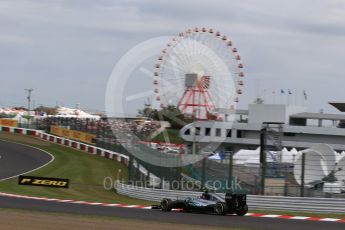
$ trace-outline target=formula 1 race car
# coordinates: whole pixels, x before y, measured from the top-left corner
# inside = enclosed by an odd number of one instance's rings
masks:
[[[192,198],[188,198],[184,200],[177,200],[173,201],[170,199],[166,198],[161,201],[161,205],[157,207],[166,212],[170,211],[173,209],[181,209],[186,212],[192,212],[213,213],[218,215],[235,214],[240,216],[244,216],[248,212],[248,208],[246,200],[246,194],[234,194],[228,193],[225,195],[225,199],[216,193],[212,193],[204,192],[201,197]]]

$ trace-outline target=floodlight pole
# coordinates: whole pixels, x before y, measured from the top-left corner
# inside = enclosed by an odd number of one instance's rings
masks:
[[[27,101],[28,99],[28,108],[27,106],[28,110],[28,115],[30,115],[30,111],[31,107],[30,109],[31,99],[31,94],[33,90],[34,89],[31,88],[27,89],[23,89],[28,92]]]

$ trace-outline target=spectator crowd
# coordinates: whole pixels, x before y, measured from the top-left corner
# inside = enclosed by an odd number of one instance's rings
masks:
[[[148,140],[155,131],[161,127],[159,121],[147,120],[131,118],[132,119],[120,118],[103,118],[98,120],[92,119],[69,118],[57,117],[45,117],[47,118],[36,119],[34,123],[37,129],[49,131],[50,126],[55,125],[73,130],[74,130],[96,134],[98,139],[116,139],[117,135],[115,134],[122,134],[118,136],[129,136],[127,137],[135,136],[142,140]]]

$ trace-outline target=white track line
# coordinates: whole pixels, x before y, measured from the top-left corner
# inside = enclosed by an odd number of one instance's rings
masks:
[[[55,157],[50,153],[46,151],[39,148],[35,147],[29,145],[16,142],[12,141],[4,140],[1,139],[1,141],[8,142],[8,143],[12,143],[25,146],[28,147],[36,149],[43,152],[47,154],[51,157],[51,160],[45,164],[34,169],[30,170],[26,172],[20,173],[20,174],[5,178],[1,179],[0,178],[0,182],[3,181],[10,179],[15,178],[21,175],[30,173],[38,170],[46,166],[51,163],[51,162],[55,160]]]
[[[319,220],[322,221],[326,221],[335,222],[340,220],[342,219],[332,218],[323,218]]]
[[[300,220],[304,220],[310,218],[310,217],[296,216],[294,216],[289,219]]]
[[[271,218],[277,218],[281,216],[282,215],[277,215],[267,214],[269,215],[264,215],[260,217]]]

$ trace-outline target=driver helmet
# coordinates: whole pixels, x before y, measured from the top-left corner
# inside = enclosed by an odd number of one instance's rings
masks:
[[[207,188],[203,188],[203,193],[201,198],[207,200],[211,199],[210,198],[210,194],[209,196],[208,189]]]

